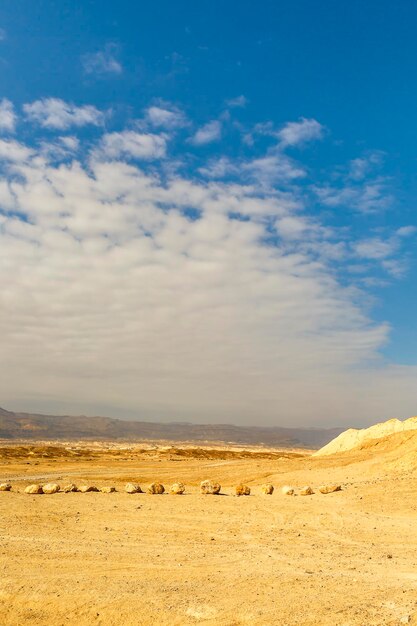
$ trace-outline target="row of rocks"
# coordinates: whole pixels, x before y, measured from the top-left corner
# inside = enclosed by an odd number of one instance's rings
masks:
[[[165,487],[160,483],[154,482],[146,489],[147,493],[156,495],[165,493]],[[170,490],[170,494],[182,495],[185,491],[185,486],[182,482],[178,482],[171,485]],[[143,491],[139,484],[132,483],[128,483],[125,487],[125,491],[130,494],[143,493]]]
[[[25,493],[32,494],[52,494],[60,492],[68,493],[71,492],[78,492],[82,493],[91,492],[111,493],[116,491],[116,488],[112,486],[106,486],[99,489],[95,486],[91,485],[86,485],[76,486],[73,482],[62,487],[57,483],[48,483],[43,485],[37,484],[31,484],[25,488]],[[207,495],[216,495],[220,493],[222,486],[218,483],[210,480],[206,480],[200,483],[200,493]],[[288,486],[284,486],[281,491],[285,495],[311,495],[315,493],[309,485],[298,489]],[[158,482],[153,482],[145,491],[150,494],[161,494],[165,493],[165,486]],[[326,494],[341,490],[341,485],[335,484],[330,485],[322,485],[318,487],[318,491],[323,494]],[[185,491],[185,485],[181,482],[176,482],[170,486],[169,493],[176,495],[182,495]],[[251,492],[250,486],[241,483],[235,487],[235,492],[237,496],[249,496]],[[125,492],[130,494],[143,493],[143,491],[139,484],[133,483],[127,483],[125,487]],[[274,491],[274,487],[271,483],[267,483],[261,486],[262,493],[266,495],[272,495]],[[0,491],[11,491],[12,487],[11,483],[0,483]]]

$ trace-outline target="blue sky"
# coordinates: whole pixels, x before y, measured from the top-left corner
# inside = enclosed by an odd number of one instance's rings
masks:
[[[415,413],[417,342],[414,319],[417,302],[416,216],[417,104],[417,42],[414,31],[417,9],[413,2],[257,2],[117,2],[5,2],[0,6],[0,261],[2,356],[4,368],[0,390],[3,404],[15,409],[95,412],[146,419],[189,419],[193,421],[307,425],[363,424],[394,415],[405,417]]]

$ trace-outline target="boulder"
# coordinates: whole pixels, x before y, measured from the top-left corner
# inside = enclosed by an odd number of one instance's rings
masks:
[[[42,494],[43,492],[42,486],[38,484],[31,484],[25,488],[25,493],[30,494]]]
[[[242,484],[240,484],[236,487],[235,491],[237,496],[249,496],[251,492],[250,487],[246,485]]]
[[[274,486],[271,484],[270,483],[262,485],[261,490],[263,494],[268,495],[272,495],[274,491]]]
[[[295,492],[294,488],[289,486],[286,486],[282,487],[282,493],[285,495],[293,496]]]
[[[116,488],[112,486],[105,486],[100,489],[100,492],[105,493],[111,493],[116,492]]]
[[[304,486],[304,487],[300,489],[299,494],[300,495],[302,496],[311,495],[314,493],[311,487],[309,486]]]
[[[156,482],[153,482],[147,489],[147,493],[149,494],[153,494],[157,495],[158,494],[162,494],[166,491],[165,490],[164,486],[160,483]]]
[[[335,492],[341,490],[341,485],[337,484],[333,484],[329,485],[322,485],[318,487],[318,489],[322,494],[326,494]]]
[[[125,492],[130,493],[128,494],[142,493],[142,489],[141,488],[138,484],[128,483],[127,483],[125,487]]]
[[[0,483],[0,491],[11,491],[12,487],[13,486],[9,483]]]
[[[97,487],[89,485],[83,485],[78,488],[78,491],[82,493],[91,492],[97,492],[99,491]]]
[[[66,485],[62,488],[63,493],[76,492],[78,491],[78,489],[76,485],[71,483]]]
[[[200,486],[200,490],[202,494],[210,495],[214,495],[219,494],[221,489],[221,485],[218,483],[214,482],[210,480],[206,480],[201,482]]]
[[[184,493],[185,491],[185,486],[183,483],[179,482],[172,484],[170,488],[170,493],[173,494],[180,495]]]
[[[56,483],[48,483],[44,485],[43,484],[42,489],[44,494],[54,494],[60,491],[60,485]]]

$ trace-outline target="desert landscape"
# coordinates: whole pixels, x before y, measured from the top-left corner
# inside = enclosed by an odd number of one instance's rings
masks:
[[[417,288],[417,119],[417,36],[417,2],[308,0],[212,1],[0,0],[0,626],[417,626],[417,416]]]
[[[378,437],[381,431],[373,430],[371,439],[356,437],[353,448],[335,453],[318,454],[311,450],[184,443],[170,445],[165,443],[64,442],[2,441],[0,482],[11,484],[11,490],[0,492],[1,522],[0,585],[0,621],[3,626],[29,624],[62,626],[68,624],[146,624],[177,625],[196,624],[234,626],[246,624],[313,625],[369,625],[417,623],[417,482],[417,430],[409,429]],[[28,495],[24,488],[33,483],[42,484],[59,483],[61,491],[51,495]],[[114,492],[62,493],[64,484],[116,488]],[[220,496],[200,494],[200,482],[207,478],[221,484]],[[166,486],[164,495],[149,495],[145,489],[156,480]],[[186,487],[184,495],[171,495],[169,486],[181,481]],[[125,485],[130,482],[139,484],[145,493],[126,494]],[[236,497],[236,486],[242,483],[250,487],[250,496]],[[320,485],[340,485],[341,490],[326,494],[319,492]],[[273,495],[264,495],[261,489],[266,482],[275,486]],[[303,486],[311,486],[312,495],[300,495]],[[294,496],[284,495],[285,485],[294,488]]]

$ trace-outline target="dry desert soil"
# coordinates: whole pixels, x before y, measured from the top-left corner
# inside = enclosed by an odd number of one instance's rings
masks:
[[[1,444],[0,449],[0,482],[11,481],[13,490],[0,493],[0,626],[47,625],[177,625],[232,626],[249,625],[375,625],[417,623],[417,456],[411,436],[404,435],[391,442],[329,457],[312,457],[307,451],[245,450],[215,446],[196,449],[191,446],[128,446],[96,444]],[[116,493],[59,493],[52,495],[27,495],[23,488],[32,482],[50,482],[116,486]],[[185,495],[126,494],[123,488],[128,481],[138,482],[143,488],[156,479],[167,487],[177,480],[186,483]],[[221,483],[223,496],[200,495],[199,481],[209,478]],[[311,486],[315,494],[308,496],[285,496],[280,492],[283,485]],[[340,492],[323,495],[316,490],[320,484],[337,482],[343,486]],[[234,488],[242,480],[253,490],[249,497],[235,497]],[[273,496],[262,495],[260,486],[267,481],[275,485]]]

